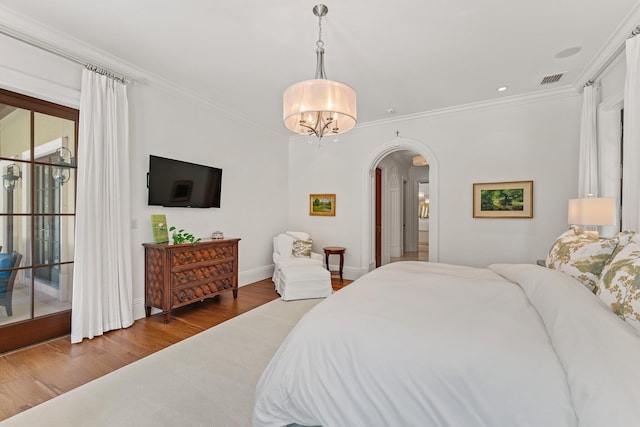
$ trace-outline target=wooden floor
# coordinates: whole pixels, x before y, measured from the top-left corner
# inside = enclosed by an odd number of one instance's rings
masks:
[[[161,314],[138,320],[129,328],[109,332],[100,337],[71,345],[69,335],[0,356],[0,420],[5,419],[153,353],[279,297],[270,278],[239,288],[238,298],[234,300],[230,292],[208,300],[172,311],[170,323],[164,325]],[[334,291],[352,282],[346,279],[342,285],[340,280],[332,277]]]
[[[429,247],[428,243],[419,243],[417,252],[404,252],[403,256],[399,257],[390,257],[390,262],[407,261],[425,261],[425,262],[429,260]]]

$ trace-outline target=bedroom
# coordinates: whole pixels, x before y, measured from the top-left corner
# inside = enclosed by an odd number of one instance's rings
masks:
[[[319,149],[279,131],[266,130],[221,108],[230,96],[211,88],[211,98],[204,99],[160,79],[155,79],[132,65],[93,50],[61,33],[10,13],[2,14],[9,23],[39,38],[91,57],[141,79],[130,87],[132,146],[131,156],[132,195],[131,200],[135,317],[143,317],[143,264],[141,244],[152,239],[148,216],[159,211],[146,205],[145,177],[149,153],[193,161],[203,159],[225,170],[223,209],[201,211],[166,210],[168,222],[205,236],[220,228],[228,236],[240,236],[240,284],[247,284],[271,275],[271,238],[284,229],[304,229],[314,236],[316,246],[339,245],[347,247],[345,271],[347,278],[356,278],[369,270],[371,262],[367,249],[371,239],[365,227],[369,213],[365,185],[368,169],[380,158],[396,148],[394,138],[400,131],[401,147],[419,152],[431,161],[437,185],[431,224],[431,260],[480,266],[495,262],[533,262],[546,254],[553,239],[566,228],[566,200],[576,196],[577,160],[581,97],[579,79],[587,80],[617,47],[604,46],[611,36],[623,41],[629,29],[618,26],[636,25],[638,10],[636,2],[619,1],[601,36],[593,45],[583,67],[551,90],[533,95],[511,96],[500,101],[470,104],[463,108],[438,109],[434,112],[407,116],[398,108],[397,118],[385,116],[391,99],[371,100],[385,115],[369,122],[364,119],[356,129],[340,137],[339,144],[328,143]],[[3,86],[69,105],[77,105],[81,67],[2,35],[3,58],[0,63]],[[471,184],[483,182],[534,179],[534,219],[523,221],[482,221],[471,219]],[[305,38],[287,60],[302,58],[297,69],[282,85],[304,79],[312,73],[316,25],[308,4],[287,7],[290,20],[297,21],[295,32]],[[340,47],[340,30],[350,25],[340,7],[332,4],[328,21],[341,24],[326,29],[328,74],[357,86],[361,75],[346,76],[345,54]],[[337,193],[338,216],[331,218],[308,217],[306,201],[309,193]],[[261,23],[273,46],[251,39],[235,49],[269,50],[277,45],[277,23],[252,10],[251,24]],[[248,55],[222,62],[225,67],[254,70],[243,78],[254,78],[264,85],[269,84],[259,67],[275,68],[270,62],[254,60]],[[615,61],[602,84],[610,106],[619,102],[622,63]],[[280,127],[280,87],[267,114],[260,119]],[[566,33],[566,38],[546,51],[549,56],[578,43],[571,35],[587,32],[583,29]],[[537,70],[535,86],[542,75],[565,70],[561,61],[548,69]],[[378,69],[391,76],[403,63],[391,62]],[[377,28],[394,27],[383,18],[378,18]],[[567,16],[585,6],[579,3],[564,11]],[[6,2],[0,4],[19,10],[19,2]],[[65,21],[52,25],[64,33]],[[177,68],[198,67],[183,61]],[[602,7],[603,2],[592,2],[592,10]],[[462,60],[464,69],[477,67]],[[494,92],[500,81],[485,90]],[[291,38],[293,28],[281,36]],[[636,15],[623,22],[631,11]],[[202,82],[203,92],[210,85]],[[434,87],[439,83],[426,79]],[[265,214],[261,206],[270,206]]]

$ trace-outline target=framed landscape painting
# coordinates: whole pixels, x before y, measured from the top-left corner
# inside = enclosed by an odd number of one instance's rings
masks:
[[[473,218],[533,218],[533,181],[515,181],[513,182],[485,183],[473,183]]]
[[[309,214],[313,216],[335,216],[336,200],[336,194],[310,194],[309,199]]]

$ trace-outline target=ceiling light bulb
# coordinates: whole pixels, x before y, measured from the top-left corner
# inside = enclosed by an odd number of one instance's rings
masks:
[[[507,90],[508,88],[508,86],[502,86],[498,88],[497,89],[498,92],[503,92]]]

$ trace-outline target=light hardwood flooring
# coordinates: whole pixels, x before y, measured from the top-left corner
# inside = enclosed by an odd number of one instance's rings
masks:
[[[389,262],[408,261],[429,261],[429,247],[428,243],[419,243],[417,252],[406,252],[400,257],[391,257]]]
[[[131,327],[109,332],[99,337],[72,345],[68,336],[62,337],[29,347],[0,355],[0,420],[5,419],[153,353],[277,298],[271,278],[238,288],[238,298],[234,300],[230,292],[199,303],[173,310],[169,324],[164,324],[161,314],[137,320]],[[340,289],[352,281],[332,278],[334,291]]]

